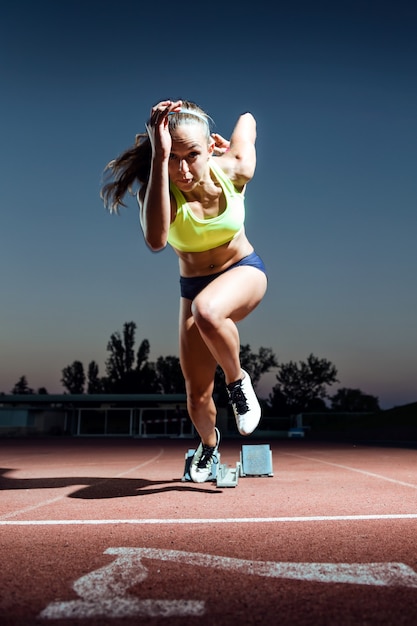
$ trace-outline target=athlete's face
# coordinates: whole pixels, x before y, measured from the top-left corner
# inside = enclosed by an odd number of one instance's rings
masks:
[[[199,124],[181,124],[172,134],[172,145],[169,163],[169,175],[172,182],[183,191],[190,191],[201,181],[208,168],[208,160],[213,151],[214,144],[213,140],[207,140],[207,136]]]

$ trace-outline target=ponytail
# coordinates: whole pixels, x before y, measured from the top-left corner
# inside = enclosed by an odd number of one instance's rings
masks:
[[[104,171],[104,180],[107,181],[102,187],[100,194],[106,208],[112,213],[119,214],[119,207],[127,207],[124,198],[127,193],[134,195],[135,191],[134,187],[136,183],[140,187],[148,182],[150,172],[151,158],[151,147],[148,135],[145,133],[136,135],[135,144],[113,160],[108,163]]]

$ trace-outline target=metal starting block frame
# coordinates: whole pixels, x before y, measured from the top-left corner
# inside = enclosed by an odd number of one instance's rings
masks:
[[[221,464],[217,476],[217,487],[237,487],[240,471],[240,462],[236,462],[236,467],[230,467],[225,464]]]
[[[210,475],[207,481],[216,481],[218,487],[236,487],[238,484],[239,477],[252,476],[273,476],[272,456],[272,452],[269,444],[252,444],[248,445],[242,445],[240,456],[240,462],[237,462],[235,467],[229,467],[228,465],[220,463],[221,456],[217,450],[216,458],[213,462]],[[196,449],[189,449],[185,454],[185,461],[184,474],[181,480],[184,482],[191,481],[190,470],[191,462]]]

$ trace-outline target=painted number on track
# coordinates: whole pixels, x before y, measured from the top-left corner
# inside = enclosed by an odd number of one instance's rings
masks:
[[[297,563],[254,561],[179,551],[147,548],[108,548],[104,553],[116,556],[113,562],[74,581],[73,588],[80,598],[76,600],[50,603],[38,617],[48,619],[89,618],[103,616],[114,618],[145,616],[149,617],[200,616],[205,613],[205,601],[140,599],[129,593],[129,588],[142,582],[147,578],[148,572],[141,559],[176,562],[188,566],[209,567],[215,569],[234,571],[244,575],[327,583],[341,583],[363,585],[396,586],[417,588],[417,575],[413,569],[402,563],[339,564],[327,563]]]

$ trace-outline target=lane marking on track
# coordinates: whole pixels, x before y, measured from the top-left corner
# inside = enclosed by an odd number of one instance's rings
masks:
[[[375,473],[345,465],[327,461],[320,459],[292,453],[283,453],[287,456],[290,456],[336,467],[350,471],[358,473],[371,477],[376,478],[390,482],[395,484],[412,488],[417,490],[417,484],[414,484],[394,479]]]
[[[45,500],[38,504],[11,512],[0,517],[0,524],[2,524],[3,520],[7,520],[12,517],[16,517],[23,514],[30,513],[39,508],[51,504],[58,502],[65,498],[67,496],[61,495],[56,498]]]
[[[207,554],[149,548],[120,547],[106,549],[104,553],[116,556],[113,562],[83,576],[74,582],[72,588],[80,598],[75,600],[52,602],[37,616],[42,619],[81,619],[102,617],[119,618],[145,616],[151,617],[200,616],[207,610],[205,601],[146,599],[141,599],[129,593],[129,589],[134,586],[138,588],[148,576],[148,571],[141,559],[159,560],[163,562],[175,562],[192,568],[201,567],[237,572],[239,576],[244,575],[253,575],[261,577],[313,582],[417,588],[417,574],[412,568],[401,562],[373,563],[298,563],[248,560]]]
[[[3,522],[1,520],[7,520],[10,518],[25,514],[48,505],[67,498],[67,494],[63,494],[55,498],[42,501],[35,505],[14,511],[10,513],[0,516],[0,522],[0,526]],[[119,473],[113,476],[104,478],[96,483],[94,485],[101,485],[116,478],[120,478],[136,471],[158,460],[163,455],[164,451],[161,447],[159,453],[147,461],[143,462],[128,470]],[[80,480],[80,485],[84,484]]]
[[[199,524],[230,524],[253,523],[321,522],[330,521],[363,521],[372,520],[376,521],[395,520],[417,519],[417,513],[411,513],[409,514],[381,514],[319,516],[268,517],[264,518],[194,518],[128,519],[85,519],[63,520],[8,520],[0,521],[0,526],[43,526],[88,525],[112,525],[116,524],[137,525],[164,525],[169,524],[176,525]]]

